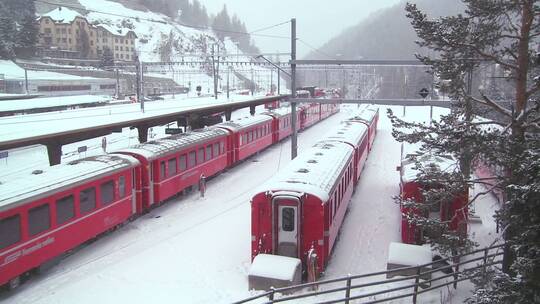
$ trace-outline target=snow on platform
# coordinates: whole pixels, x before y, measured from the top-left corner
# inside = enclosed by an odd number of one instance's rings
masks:
[[[259,254],[254,259],[250,269],[248,277],[249,283],[249,289],[262,290],[268,290],[272,287],[277,288],[300,284],[302,269],[300,259],[275,255]]]
[[[75,96],[47,97],[40,98],[36,98],[25,100],[4,100],[0,101],[0,112],[5,111],[20,111],[29,109],[42,108],[46,108],[62,106],[79,105],[93,103],[107,103],[111,100],[111,96],[85,95],[79,95]]]

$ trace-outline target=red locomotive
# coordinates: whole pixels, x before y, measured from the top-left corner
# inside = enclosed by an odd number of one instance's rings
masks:
[[[347,121],[327,135],[312,148],[302,153],[258,191],[251,200],[252,216],[252,243],[251,254],[253,260],[259,254],[273,254],[301,259],[305,273],[311,273],[310,280],[314,280],[324,271],[335,243],[351,197],[359,178],[369,151],[368,147],[369,137],[368,127],[361,123]],[[376,127],[375,115],[369,125]]]
[[[198,184],[200,176],[210,177],[283,139],[291,133],[290,114],[275,112],[223,123],[207,128],[148,142],[103,156],[91,157],[49,168],[18,180],[0,181],[0,285],[15,288],[32,270],[38,270],[79,245],[147,211],[186,189]],[[308,109],[317,107],[318,120],[338,111],[337,106],[310,105]],[[306,109],[302,109],[298,112],[299,118]],[[299,124],[300,130],[308,126]]]
[[[417,216],[434,217],[442,221],[449,221],[449,227],[451,230],[466,234],[467,230],[468,208],[467,209],[468,197],[468,191],[452,199],[451,201],[438,204],[433,204],[428,212],[424,212],[414,208],[406,207],[402,205],[400,207],[402,215],[402,226],[401,230],[402,238],[402,242],[410,244],[421,244],[424,232],[414,224],[408,222],[407,215],[414,214]],[[406,155],[402,160],[399,168],[401,177],[400,188],[401,198],[405,200],[410,199],[418,203],[422,203],[425,201],[422,192],[428,189],[417,180],[417,175],[418,171],[415,164],[410,155]],[[455,162],[453,159],[440,156],[426,155],[418,156],[421,163],[425,166],[438,166],[441,170],[445,170],[455,167]]]

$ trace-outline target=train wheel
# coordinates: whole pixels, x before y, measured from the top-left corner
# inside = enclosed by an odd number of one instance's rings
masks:
[[[9,281],[7,285],[7,286],[9,290],[13,290],[20,286],[21,281],[20,276],[18,276],[10,280]]]

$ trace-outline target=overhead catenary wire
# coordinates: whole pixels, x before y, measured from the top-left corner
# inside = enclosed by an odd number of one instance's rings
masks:
[[[316,52],[325,56],[329,58],[335,59],[335,57],[328,54],[322,51],[317,48],[314,47],[308,43],[303,40],[299,38],[298,41],[302,43],[308,47]]]
[[[76,9],[83,10],[90,12],[108,15],[119,17],[132,19],[139,20],[143,20],[156,23],[172,25],[173,24],[167,21],[141,17],[120,14],[102,11],[90,9],[80,6],[72,5],[68,4],[51,2],[46,0],[33,0],[33,1],[51,5]],[[188,24],[181,22],[175,22],[178,24],[187,27],[197,29],[206,30],[210,29],[216,32],[245,35],[251,35],[261,37],[273,38],[284,39],[290,39],[290,37],[284,36],[273,35],[263,34],[252,34],[249,32],[234,31],[217,28],[210,28],[203,26],[194,25]],[[283,24],[278,24],[267,27],[270,28]]]

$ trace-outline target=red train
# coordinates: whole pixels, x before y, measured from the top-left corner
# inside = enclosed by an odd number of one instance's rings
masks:
[[[402,221],[401,230],[402,238],[402,242],[410,244],[422,244],[423,240],[423,234],[428,232],[421,229],[414,224],[408,222],[407,216],[414,214],[417,216],[434,217],[442,221],[449,221],[449,227],[451,230],[466,234],[467,230],[468,210],[467,206],[468,200],[468,191],[452,199],[451,201],[438,204],[432,204],[430,210],[426,212],[401,205]],[[400,193],[402,200],[410,199],[422,204],[425,200],[421,191],[429,190],[417,180],[417,171],[415,163],[409,154],[402,158],[400,169]],[[445,170],[456,167],[455,161],[451,158],[446,158],[441,156],[423,155],[418,158],[421,163],[425,166],[437,165],[441,170]]]
[[[14,288],[33,271],[39,270],[79,245],[145,212],[175,195],[197,184],[202,174],[208,178],[286,137],[291,133],[290,112],[282,111],[263,114],[230,122],[223,123],[207,128],[152,141],[106,155],[87,158],[51,167],[44,172],[36,171],[29,176],[0,182],[0,285]],[[338,106],[310,105],[299,109],[298,117],[317,115],[319,120],[339,111]],[[309,125],[299,119],[299,130],[305,129]]]
[[[375,114],[370,121],[352,120],[344,122],[329,134],[325,136],[313,147],[302,153],[284,169],[258,190],[251,200],[252,221],[251,226],[252,235],[251,254],[253,260],[259,254],[272,254],[297,258],[302,261],[304,273],[311,273],[308,279],[316,279],[324,270],[335,242],[351,197],[360,176],[369,151],[369,143],[374,140],[369,136],[375,136],[378,114]]]

